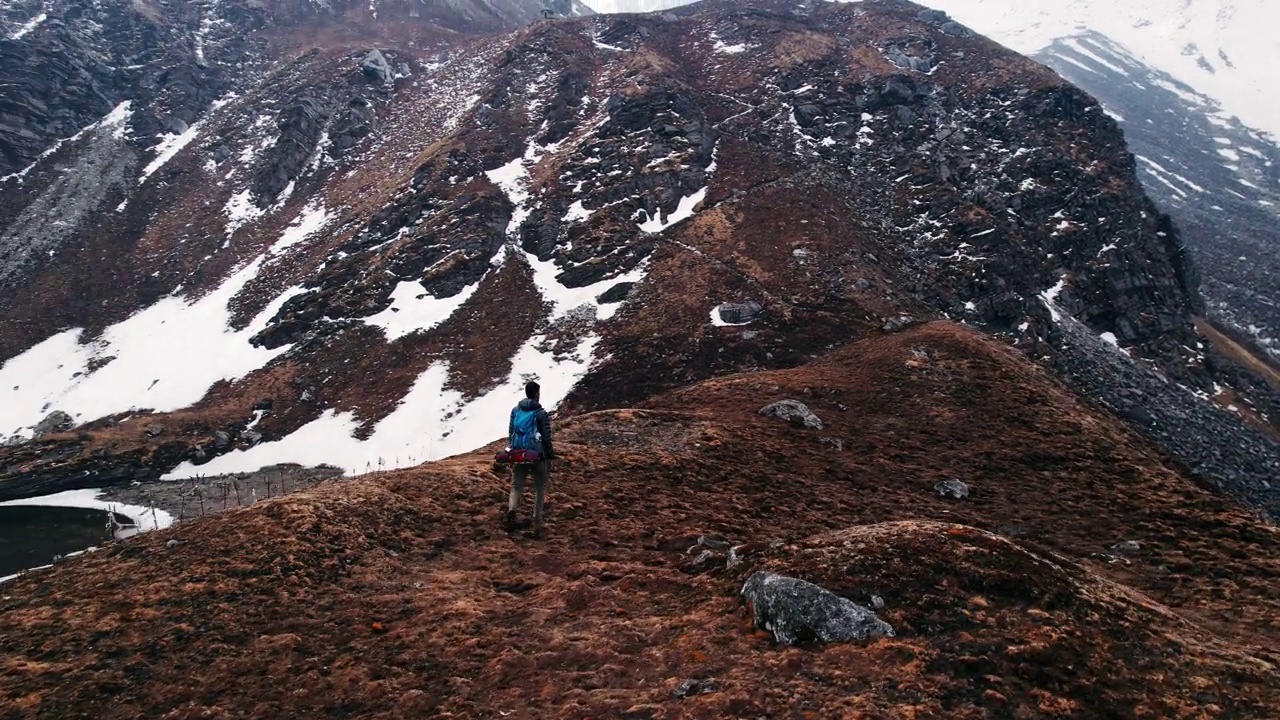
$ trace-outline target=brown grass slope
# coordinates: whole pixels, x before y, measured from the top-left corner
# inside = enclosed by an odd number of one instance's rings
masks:
[[[1016,352],[964,328],[942,323],[857,343],[807,367],[714,380],[649,402],[642,408],[593,413],[561,422],[559,443],[573,459],[554,473],[548,541],[506,535],[495,522],[507,488],[482,451],[411,470],[344,481],[151,535],[22,578],[0,590],[0,718],[140,717],[781,718],[1280,717],[1280,537],[1275,530],[1188,482],[1113,420],[1084,406]],[[748,628],[735,594],[746,574],[765,567],[802,576],[863,603],[878,594],[899,637],[863,644],[783,650]],[[745,544],[746,562],[732,570],[690,575],[685,549],[704,532]],[[797,428],[755,413],[766,402],[789,397],[806,402],[827,424],[822,432]],[[974,486],[968,501],[944,501],[930,486],[952,476]],[[714,679],[718,690],[679,701],[671,690],[686,678]],[[1128,538],[1142,543],[1138,554],[1114,558],[1108,546]]]

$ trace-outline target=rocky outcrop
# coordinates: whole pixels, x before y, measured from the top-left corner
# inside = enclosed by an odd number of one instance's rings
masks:
[[[967,483],[957,479],[949,479],[935,484],[934,489],[943,497],[959,500],[969,497],[970,492],[970,488]]]
[[[336,154],[340,154],[354,147],[378,128],[378,117],[376,109],[370,100],[360,96],[350,99],[345,107],[338,111],[334,117],[329,133],[331,151]]]
[[[75,423],[74,419],[68,414],[62,411],[55,410],[33,427],[33,438],[39,439],[51,433],[64,431],[72,428]]]
[[[277,119],[278,138],[274,144],[265,154],[265,159],[251,188],[260,205],[269,206],[301,173],[313,157],[332,114],[327,98],[302,95],[295,99]]]
[[[767,572],[757,572],[748,579],[741,590],[741,595],[748,608],[755,627],[770,632],[780,645],[853,642],[894,636],[894,629],[868,609],[806,581]]]
[[[760,303],[753,301],[738,303],[724,303],[718,306],[716,310],[720,320],[728,324],[740,325],[749,323],[758,318],[763,311],[763,307]]]
[[[374,48],[364,59],[361,65],[361,69],[365,76],[375,82],[385,85],[390,85],[393,80],[394,73],[388,60],[380,50]]]
[[[819,430],[823,429],[823,423],[806,405],[795,400],[787,399],[765,406],[759,410],[758,414],[777,418],[786,422],[812,429]]]

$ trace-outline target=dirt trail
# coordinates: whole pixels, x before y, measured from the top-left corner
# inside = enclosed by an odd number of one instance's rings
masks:
[[[793,718],[1280,717],[1280,533],[1163,466],[1158,454],[1116,422],[1085,407],[1019,354],[960,327],[935,325],[854,345],[806,368],[714,380],[628,410],[593,413],[561,422],[556,443],[574,459],[554,471],[547,541],[506,534],[497,525],[507,479],[492,472],[486,451],[412,469],[334,483],[138,538],[8,585],[0,602],[0,718],[95,717],[109,697],[114,717]],[[899,636],[867,644],[785,650],[749,627],[735,595],[746,575],[762,567],[797,574],[866,604],[878,596]],[[687,549],[707,533],[741,544],[742,565],[697,573]],[[820,432],[757,415],[761,406],[784,397],[803,401],[825,422]],[[968,501],[944,500],[931,485],[954,476],[972,485]],[[687,679],[713,680],[713,691],[680,700],[672,691]],[[1132,554],[1110,550],[1121,539],[1140,543]]]

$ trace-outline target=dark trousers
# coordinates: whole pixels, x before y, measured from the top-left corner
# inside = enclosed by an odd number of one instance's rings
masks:
[[[545,460],[531,465],[515,465],[513,469],[514,481],[509,499],[508,510],[514,512],[519,506],[522,498],[524,486],[527,477],[532,473],[534,481],[535,497],[535,503],[533,521],[535,525],[542,523],[546,487],[549,477],[549,461]]]

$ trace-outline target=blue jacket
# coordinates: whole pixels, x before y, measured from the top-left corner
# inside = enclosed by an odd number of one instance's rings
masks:
[[[533,409],[537,411],[536,419],[537,427],[542,439],[543,449],[542,454],[544,458],[549,459],[554,457],[550,422],[548,413],[543,409],[537,401],[530,398],[526,398],[521,400],[511,412],[509,423],[508,436],[514,435],[514,418],[517,410],[529,411]]]

